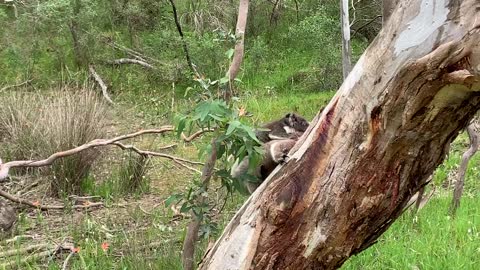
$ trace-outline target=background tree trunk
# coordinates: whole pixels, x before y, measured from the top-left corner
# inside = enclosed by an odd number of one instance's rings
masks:
[[[442,162],[452,141],[468,123],[480,106],[480,10],[480,3],[474,0],[429,2],[417,0],[408,0],[400,3],[378,36],[365,52],[330,103],[316,118],[294,149],[288,162],[276,170],[252,195],[234,217],[214,246],[206,255],[199,269],[337,269],[349,257],[369,247],[398,217],[411,196],[421,188],[437,166]]]
[[[240,0],[239,9],[236,28],[236,32],[237,42],[235,46],[233,59],[227,73],[227,77],[229,78],[229,86],[224,92],[224,100],[230,100],[232,90],[233,82],[237,75],[240,69],[241,64],[243,60],[244,54],[244,39],[246,27],[249,5],[249,0]]]
[[[450,209],[451,214],[454,215],[456,214],[456,211],[460,204],[460,200],[463,192],[465,177],[467,170],[469,161],[477,151],[479,146],[478,143],[478,135],[475,130],[474,123],[472,123],[466,128],[469,138],[470,142],[470,146],[467,151],[463,154],[460,166],[458,170],[457,179],[454,190],[452,203]]]
[[[340,0],[341,21],[342,39],[342,61],[343,79],[345,80],[349,73],[351,69],[351,54],[352,56],[350,41],[350,28],[349,15],[348,0]]]

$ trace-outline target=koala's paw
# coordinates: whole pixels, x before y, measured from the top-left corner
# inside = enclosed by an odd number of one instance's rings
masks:
[[[279,164],[283,164],[287,162],[289,157],[288,156],[287,154],[283,154],[279,160],[278,162]]]

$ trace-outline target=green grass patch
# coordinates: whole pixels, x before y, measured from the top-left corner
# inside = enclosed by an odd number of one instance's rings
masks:
[[[480,193],[462,198],[462,204],[455,219],[448,215],[448,210],[451,200],[451,196],[446,196],[443,191],[442,194],[438,194],[416,215],[407,212],[398,219],[385,234],[381,236],[377,243],[362,253],[353,257],[345,263],[342,269],[443,269],[477,269],[480,262],[480,214],[478,210],[480,206]]]

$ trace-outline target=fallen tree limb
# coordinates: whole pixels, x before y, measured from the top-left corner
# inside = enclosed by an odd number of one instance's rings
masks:
[[[161,63],[160,61],[151,57],[145,55],[139,52],[116,43],[108,39],[104,38],[103,41],[108,45],[117,50],[124,52],[129,56],[144,62],[152,62]]]
[[[48,248],[53,247],[49,244],[42,243],[40,244],[36,244],[25,247],[24,248],[12,249],[0,253],[0,258],[10,257],[11,256],[18,255],[31,252],[33,250],[39,250],[44,248]]]
[[[136,59],[124,58],[119,58],[121,59],[109,60],[111,61],[106,61],[107,64],[115,65],[130,64],[134,64],[139,65],[146,68],[150,69],[154,69],[156,68],[152,65],[144,61]]]
[[[96,139],[75,148],[64,151],[54,153],[45,159],[39,160],[27,160],[11,161],[3,164],[0,158],[0,181],[8,176],[10,168],[17,167],[42,167],[51,165],[56,159],[67,157],[92,148],[115,144],[117,142],[146,134],[159,134],[167,132],[174,131],[174,127],[170,125],[160,127],[159,129],[150,129],[137,131],[137,132],[119,136],[111,139]],[[190,161],[165,154],[149,151],[144,151],[137,149],[135,149],[145,154],[155,156],[159,156],[196,165],[203,165],[203,163]],[[182,133],[182,137],[185,142],[189,142],[204,133],[213,130],[211,129],[197,131],[189,137],[185,137]],[[173,147],[173,145],[169,145],[168,147]],[[134,150],[133,147],[130,149]]]
[[[48,257],[56,252],[57,248],[55,247],[54,249],[48,250],[35,254],[33,254],[29,256],[23,258],[18,261],[16,260],[9,261],[0,265],[0,269],[8,269],[16,267],[16,266],[40,259]]]
[[[102,94],[107,101],[108,103],[113,104],[115,104],[114,103],[109,96],[107,91],[107,87],[103,80],[98,74],[95,69],[93,65],[89,65],[89,71],[91,75],[98,84],[100,87],[102,91]]]
[[[132,145],[125,145],[119,142],[112,143],[124,150],[131,150],[141,155],[147,156],[151,156],[162,157],[169,159],[178,164],[186,168],[201,174],[201,171],[197,169],[191,167],[183,163],[187,163],[195,165],[204,165],[203,163],[189,160],[162,153],[155,152],[142,150]]]
[[[25,205],[30,207],[35,208],[42,210],[61,210],[67,208],[65,205],[45,205],[34,202],[29,201],[21,198],[16,197],[5,191],[0,189],[0,196],[5,198],[13,202]],[[84,209],[101,206],[105,205],[101,202],[96,202],[94,203],[90,202],[85,204],[79,205],[73,205],[72,208],[75,209]]]
[[[0,172],[4,171],[6,169],[17,167],[42,167],[50,165],[57,159],[67,157],[88,149],[112,144],[116,142],[136,137],[141,135],[148,134],[159,134],[175,130],[174,127],[168,125],[162,127],[158,129],[150,129],[137,131],[137,132],[119,136],[111,139],[95,139],[90,142],[69,150],[58,152],[51,155],[47,158],[42,160],[31,160],[11,161],[4,164],[0,164]],[[0,173],[0,178],[2,180],[2,174]]]

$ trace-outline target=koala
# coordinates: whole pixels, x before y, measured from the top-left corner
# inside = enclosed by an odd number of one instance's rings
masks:
[[[257,130],[256,133],[257,138],[263,143],[268,142],[272,140],[293,139],[297,139],[305,132],[309,125],[308,121],[302,117],[294,113],[288,113],[282,118],[278,120],[265,124],[260,127],[263,129],[269,129],[267,130]]]
[[[280,140],[273,140],[263,144],[264,154],[262,159],[258,167],[254,169],[253,176],[258,180],[257,182],[245,181],[246,188],[250,194],[265,180],[276,167],[277,165],[285,162],[288,156],[289,151],[291,150],[297,141],[293,139],[284,139]],[[239,164],[234,164],[231,170],[231,176],[238,179],[245,175],[249,168],[249,160],[247,155]]]

